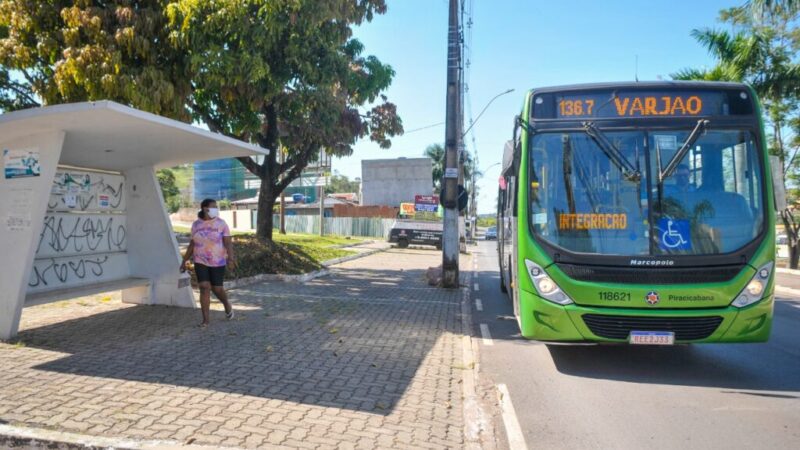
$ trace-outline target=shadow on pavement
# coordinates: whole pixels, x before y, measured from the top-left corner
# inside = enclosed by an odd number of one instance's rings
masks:
[[[306,284],[272,283],[241,288],[231,292],[237,312],[234,321],[225,321],[222,311],[212,311],[212,323],[208,329],[195,328],[200,311],[154,306],[131,307],[27,330],[18,336],[29,347],[70,354],[33,367],[45,371],[188,387],[389,415],[409,386],[426,357],[436,362],[425,366],[425,377],[451,377],[450,355],[435,345],[444,332],[460,334],[460,292],[429,288],[424,283],[424,270],[393,270],[335,269],[335,275]]]
[[[775,354],[776,350],[767,344],[711,344],[669,347],[637,347],[625,345],[604,345],[582,346],[547,345],[558,372],[574,376],[638,383],[709,387],[764,391],[800,391],[800,362],[795,358]]]

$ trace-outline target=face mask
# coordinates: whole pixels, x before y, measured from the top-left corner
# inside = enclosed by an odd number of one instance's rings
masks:
[[[218,217],[219,213],[219,212],[218,208],[209,208],[207,212],[208,217],[213,218],[211,219]]]

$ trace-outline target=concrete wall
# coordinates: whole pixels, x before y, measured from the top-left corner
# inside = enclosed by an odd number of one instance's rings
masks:
[[[79,170],[69,170],[58,168],[50,192],[42,231],[38,239],[33,267],[29,277],[27,294],[32,294],[127,278],[129,274],[126,229],[126,198],[124,190],[125,179],[122,175]]]
[[[395,207],[404,202],[414,202],[414,195],[432,195],[433,191],[432,174],[433,161],[429,158],[401,158],[397,159],[363,160],[362,164],[361,205],[366,206],[381,205]]]
[[[124,172],[126,180],[127,216],[128,263],[131,277],[151,279],[152,285],[150,295],[144,295],[141,289],[127,289],[123,291],[122,300],[128,303],[153,304],[195,308],[195,303],[188,276],[179,272],[180,255],[177,241],[172,231],[154,168],[150,166],[131,169]]]
[[[23,306],[35,252],[43,226],[49,197],[64,138],[64,132],[53,132],[29,136],[13,141],[3,141],[0,136],[0,158],[4,149],[30,149],[39,152],[40,176],[6,179],[4,175],[4,162],[0,159],[0,245],[4,260],[0,274],[0,339],[8,339],[16,334]]]
[[[60,298],[68,298],[79,289],[94,286],[109,286],[108,282],[140,278],[149,279],[150,285],[117,284],[122,290],[123,302],[195,307],[188,275],[179,273],[178,245],[172,232],[153,166],[130,169],[121,174],[114,174],[57,168],[65,136],[64,132],[50,132],[4,142],[0,139],[0,156],[3,149],[23,149],[39,153],[40,175],[21,178],[5,178],[4,160],[0,160],[0,244],[5,262],[0,267],[0,339],[8,339],[16,335],[27,295],[45,294]],[[66,173],[73,173],[79,182],[66,187],[65,178]]]

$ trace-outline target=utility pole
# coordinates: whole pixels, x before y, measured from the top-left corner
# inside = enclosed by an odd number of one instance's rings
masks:
[[[285,193],[281,191],[280,196],[280,208],[279,231],[280,234],[286,234],[285,225]],[[284,160],[284,148],[281,146],[279,146],[280,163],[283,164]]]
[[[323,166],[323,159],[324,151],[321,147],[320,152],[318,167],[318,176],[317,183],[319,186],[319,193],[318,197],[319,203],[319,220],[320,224],[319,229],[319,235],[324,237],[324,188],[325,183],[320,183],[319,177],[324,177]]]
[[[444,205],[442,285],[446,288],[459,288],[459,242],[458,209],[457,201],[458,195],[458,180],[460,171],[458,149],[460,127],[458,123],[460,111],[460,87],[459,74],[461,55],[459,25],[459,0],[449,0],[448,52],[447,61],[447,94],[446,117],[445,160],[444,178],[442,184],[445,192],[442,200]]]

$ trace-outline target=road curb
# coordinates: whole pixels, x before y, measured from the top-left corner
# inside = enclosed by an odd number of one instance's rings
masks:
[[[378,248],[355,254],[322,262],[321,264],[325,267],[327,267],[338,264],[354,260],[375,254],[387,250],[383,248]]]
[[[192,444],[188,445],[175,441],[162,441],[144,440],[140,441],[133,439],[104,437],[34,428],[0,424],[0,447],[7,448],[44,449],[104,449],[127,450],[169,450],[173,449],[204,450],[218,449],[223,450],[235,450],[233,447],[208,446]]]
[[[328,267],[350,261],[368,256],[384,251],[386,249],[375,249],[364,252],[324,261],[321,264],[324,268],[304,274],[293,275],[289,274],[261,274],[224,282],[226,289],[235,289],[262,282],[278,282],[305,283],[320,277],[326,276],[330,274]]]
[[[776,268],[776,273],[781,273],[793,275],[800,276],[800,270],[785,268]]]
[[[472,337],[472,321],[470,291],[474,270],[468,271],[466,287],[462,287],[462,301],[461,305],[462,327],[463,332],[462,341],[462,393],[463,397],[464,441],[466,449],[491,449],[496,448],[496,438],[490,417],[482,407],[477,390],[479,374],[479,350]]]

